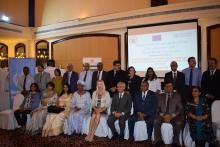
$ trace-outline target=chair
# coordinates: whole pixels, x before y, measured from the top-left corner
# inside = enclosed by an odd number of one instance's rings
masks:
[[[214,101],[211,107],[212,121],[214,132],[216,136],[218,141],[220,141],[220,119],[219,115],[220,109],[220,100],[215,100],[217,101]]]
[[[162,123],[161,128],[161,136],[164,143],[165,144],[172,144],[173,140],[173,135],[174,137],[173,130],[173,126],[169,123]],[[182,145],[182,132],[180,132],[179,137],[180,145]]]
[[[134,135],[133,133],[134,137],[134,140],[137,141],[143,141],[148,139],[147,129],[147,125],[146,125],[145,121],[138,121],[135,123],[134,130]]]
[[[13,130],[19,127],[17,123],[17,121],[14,115],[14,111],[18,109],[19,109],[19,108],[22,103],[24,99],[24,96],[20,94],[18,94],[14,97],[13,104],[13,109],[11,109],[5,110],[0,112],[0,128],[2,129]]]

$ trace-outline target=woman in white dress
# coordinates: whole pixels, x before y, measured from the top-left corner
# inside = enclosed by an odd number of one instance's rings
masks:
[[[77,83],[77,91],[73,94],[72,99],[72,104],[71,109],[72,109],[66,123],[65,122],[64,129],[64,133],[70,135],[74,133],[78,134],[81,133],[82,133],[82,127],[83,121],[84,119],[89,117],[90,116],[91,98],[90,93],[85,91],[84,89],[85,85],[85,82],[80,80]]]
[[[72,95],[70,91],[69,85],[68,84],[64,84],[63,89],[63,93],[62,91],[61,96],[57,99],[57,103],[56,106],[49,106],[48,108],[48,112],[46,120],[46,122],[43,127],[42,136],[42,137],[53,136],[57,136],[63,132],[64,121],[67,117],[68,116],[70,111],[71,99]]]
[[[155,72],[152,67],[149,67],[147,70],[147,71],[145,75],[145,76],[142,81],[147,81],[149,84],[149,90],[150,90],[156,93],[157,94],[159,94],[161,91],[161,84],[158,78],[157,77],[156,73]]]
[[[54,90],[55,86],[54,83],[50,82],[48,82],[46,88],[47,88],[42,94],[41,103],[40,107],[32,111],[31,115],[31,119],[29,123],[27,125],[26,130],[28,134],[33,135],[40,133],[46,120],[47,112],[47,107],[52,105],[56,105],[57,97],[57,95]]]
[[[110,105],[111,101],[109,93],[105,89],[105,85],[103,80],[98,80],[97,83],[96,91],[93,92],[92,99],[92,109],[93,107],[92,116],[90,122],[89,128],[89,132],[85,140],[91,142],[93,141],[94,135],[99,123],[101,115],[107,115],[107,111]]]

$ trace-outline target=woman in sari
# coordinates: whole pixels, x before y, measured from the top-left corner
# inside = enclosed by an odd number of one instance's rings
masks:
[[[52,105],[56,105],[57,95],[54,90],[55,85],[54,84],[53,82],[48,82],[46,86],[46,90],[42,93],[41,102],[41,106],[38,108],[32,111],[31,115],[31,119],[29,123],[26,128],[28,133],[32,135],[38,134],[41,131],[44,124],[46,120],[47,112],[47,107]]]
[[[107,111],[110,105],[111,100],[110,98],[109,91],[108,93],[105,89],[105,86],[104,81],[100,80],[97,81],[97,86],[96,91],[93,92],[92,99],[92,106],[93,110],[92,115],[90,122],[89,128],[89,132],[86,138],[84,139],[87,141],[92,142],[94,137],[95,132],[98,126],[100,119],[101,116],[103,115],[107,115]]]
[[[64,133],[70,135],[74,133],[78,133],[76,134],[82,133],[82,127],[83,121],[84,119],[89,117],[90,113],[91,102],[91,98],[90,93],[85,91],[84,89],[85,83],[84,81],[78,80],[77,84],[77,88],[78,90],[73,94],[72,99],[72,109],[66,123],[65,124],[64,129]]]
[[[212,128],[211,119],[211,115],[210,108],[209,106],[206,98],[201,96],[201,91],[199,87],[193,87],[192,90],[192,95],[193,99],[189,102],[187,103],[186,108],[187,120],[189,124],[190,128],[190,134],[193,140],[194,141],[195,141],[196,146],[205,147],[205,143],[208,142],[212,144],[214,141],[214,136]]]
[[[67,117],[69,115],[70,109],[71,99],[72,93],[71,95],[70,89],[68,84],[64,84],[63,92],[62,92],[60,97],[57,99],[57,103],[56,106],[52,106],[48,107],[48,112],[46,120],[46,122],[44,125],[42,133],[42,137],[53,136],[57,136],[63,132],[63,129],[64,121]]]

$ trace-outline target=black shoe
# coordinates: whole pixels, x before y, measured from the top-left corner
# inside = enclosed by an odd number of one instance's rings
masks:
[[[148,144],[149,143],[152,143],[151,139],[147,139]]]
[[[174,144],[173,142],[172,147],[178,147],[178,146],[175,142]]]
[[[129,139],[129,141],[135,141],[133,136],[130,136]]]
[[[159,141],[154,144],[155,147],[159,147],[163,145],[163,142],[161,141]]]
[[[116,133],[112,136],[112,140],[114,140],[118,139],[119,135]]]
[[[119,140],[122,140],[120,141],[124,140],[124,135],[119,135]]]

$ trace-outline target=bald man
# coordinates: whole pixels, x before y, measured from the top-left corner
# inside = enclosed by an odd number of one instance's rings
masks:
[[[77,89],[78,74],[79,73],[74,72],[73,70],[73,66],[72,64],[68,64],[67,67],[67,69],[63,76],[63,84],[67,84],[70,85],[70,89],[72,93],[76,91]]]
[[[180,93],[182,98],[182,102],[185,102],[184,98],[183,100],[183,95],[185,84],[185,77],[183,73],[178,71],[177,72],[178,65],[176,61],[173,61],[170,63],[171,71],[165,74],[164,84],[165,83],[171,82],[173,85],[174,90],[175,90],[179,93]]]

